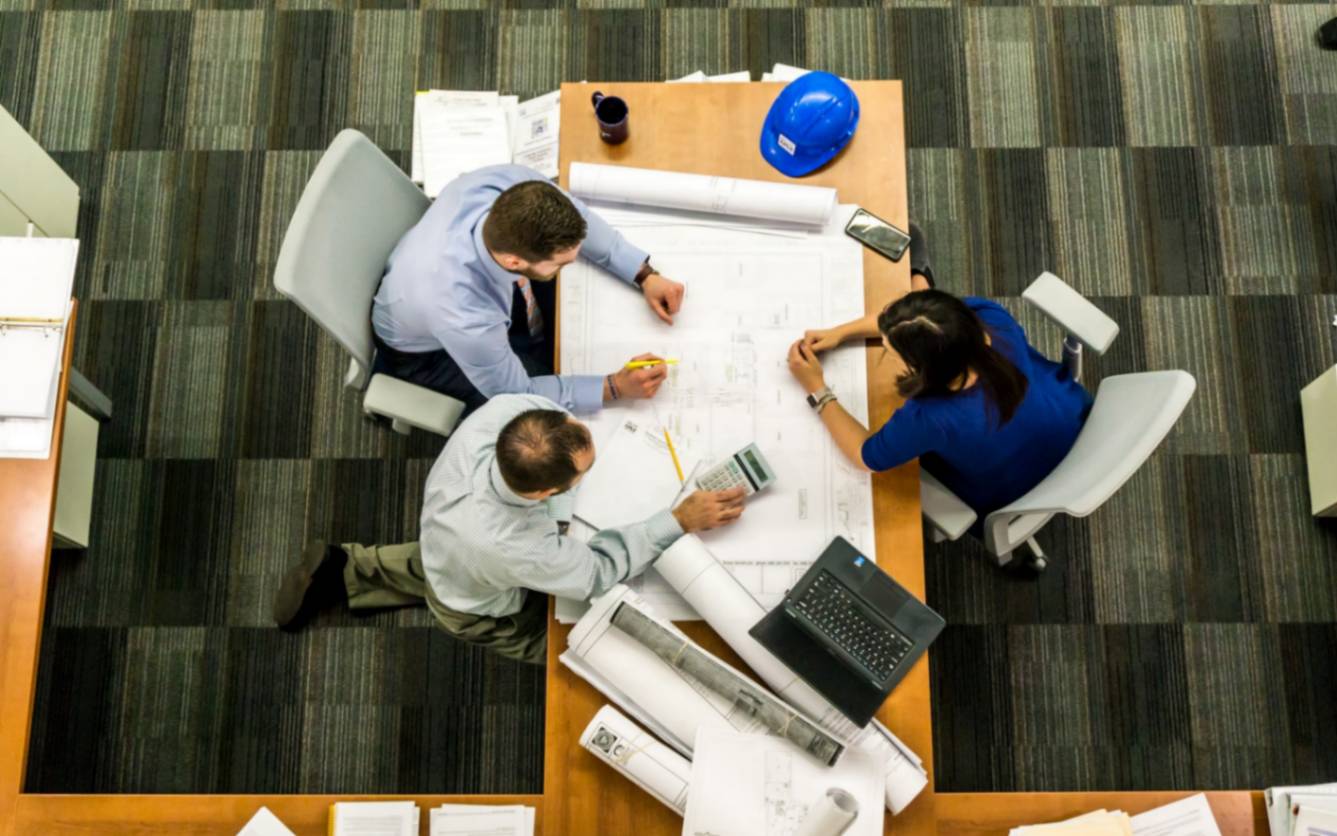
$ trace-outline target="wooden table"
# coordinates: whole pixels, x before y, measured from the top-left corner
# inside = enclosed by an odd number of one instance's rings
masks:
[[[233,834],[261,805],[268,806],[299,835],[325,834],[328,805],[354,796],[282,795],[41,795],[22,792],[41,629],[67,375],[62,378],[54,454],[48,461],[0,461],[0,657],[0,834]],[[758,157],[757,139],[762,117],[779,84],[603,84],[598,88],[627,98],[632,112],[632,139],[612,149],[597,142],[588,102],[595,85],[563,84],[562,171],[575,159],[778,180],[784,180]],[[425,809],[444,803],[524,804],[538,808],[539,832],[553,836],[679,834],[681,819],[579,748],[576,739],[603,699],[555,662],[569,629],[553,624],[549,647],[544,794],[524,796],[361,796],[375,800],[411,799]],[[1016,824],[1060,819],[1103,806],[1137,813],[1188,793],[1108,793],[937,794],[931,786],[900,816],[887,819],[887,833],[1002,834]],[[897,224],[907,222],[902,88],[899,82],[856,82],[863,112],[857,137],[831,166],[801,181],[838,187],[843,202],[856,202]],[[879,563],[921,597],[924,581],[917,466],[909,465],[873,479]],[[922,757],[932,776],[932,745],[928,665],[921,660],[878,715]],[[1208,793],[1225,836],[1267,833],[1260,792]],[[866,303],[871,310],[908,282],[907,268],[870,255],[865,258]],[[870,367],[870,415],[875,424],[885,420],[893,409],[891,382]],[[709,630],[694,622],[686,630],[702,644],[738,662]],[[68,373],[74,327],[72,317],[63,364]]]
[[[562,89],[561,168],[564,182],[572,160],[791,182],[765,162],[757,149],[761,125],[780,84],[640,84],[564,84]],[[606,699],[556,660],[566,643],[569,627],[550,620],[545,755],[545,823],[550,834],[587,834],[590,821],[599,820],[607,833],[679,834],[681,819],[579,747],[578,736]],[[804,184],[837,187],[841,203],[857,203],[903,228],[908,220],[902,92],[900,81],[857,82],[862,119],[854,139],[834,163],[801,180]],[[874,504],[878,562],[911,591],[923,597],[924,580],[917,463],[874,477]],[[925,767],[932,772],[928,660],[924,657],[914,668],[879,713],[879,718],[925,759]],[[866,309],[879,310],[896,291],[909,288],[908,258],[896,264],[866,251],[864,262]],[[595,89],[626,98],[630,113],[630,140],[615,147],[599,141],[589,99]],[[875,369],[879,349],[868,348],[869,412],[875,425],[887,419],[893,408],[892,380]],[[742,664],[702,622],[681,625],[697,641],[735,663]],[[930,826],[931,805],[916,805],[898,818],[908,827]]]

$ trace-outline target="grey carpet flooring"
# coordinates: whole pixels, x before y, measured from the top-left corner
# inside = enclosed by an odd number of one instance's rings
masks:
[[[1183,367],[1198,377],[1199,393],[1160,453],[1105,507],[1085,520],[1057,520],[1041,537],[1057,562],[1041,582],[1018,582],[990,568],[969,542],[928,548],[929,600],[951,623],[932,653],[937,781],[941,790],[1239,788],[1336,776],[1337,529],[1309,518],[1297,390],[1337,359],[1337,55],[1316,49],[1311,35],[1337,5],[1275,2],[798,3],[484,2],[429,0],[0,0],[0,100],[81,185],[78,366],[117,403],[101,443],[92,549],[53,558],[27,784],[29,791],[156,792],[539,792],[543,683],[539,672],[487,657],[435,632],[421,610],[359,618],[333,612],[295,638],[267,626],[266,605],[283,568],[307,538],[394,540],[412,537],[424,477],[440,442],[421,434],[407,441],[364,423],[343,390],[339,349],[270,286],[284,225],[320,152],[340,128],[357,127],[406,164],[414,88],[498,89],[528,97],[575,78],[644,80],[792,63],[861,78],[905,79],[911,211],[931,236],[939,280],[950,289],[1001,298],[1051,353],[1059,337],[1016,298],[1031,278],[1049,268],[1098,301],[1124,328],[1111,353],[1090,363],[1092,385],[1106,374]]]

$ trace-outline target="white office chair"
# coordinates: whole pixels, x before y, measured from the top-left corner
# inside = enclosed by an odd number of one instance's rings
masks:
[[[1009,563],[1015,550],[1024,544],[1032,551],[1031,566],[1040,571],[1048,562],[1033,535],[1058,512],[1084,518],[1106,501],[1140,468],[1178,420],[1197,386],[1189,373],[1177,370],[1127,374],[1105,378],[1100,384],[1090,413],[1072,449],[1049,475],[1024,496],[988,515],[983,526],[984,544],[1000,566]],[[1065,329],[1064,363],[1075,378],[1080,380],[1082,347],[1103,355],[1119,331],[1116,323],[1052,273],[1044,273],[1022,295]],[[957,539],[977,521],[976,513],[931,475],[921,469],[921,504],[936,541]]]
[[[348,128],[338,134],[317,165],[301,197],[284,238],[275,270],[274,286],[310,316],[351,355],[345,385],[363,391],[363,412],[388,418],[395,431],[407,435],[411,426],[445,436],[453,431],[465,406],[461,401],[384,374],[369,375],[374,351],[369,310],[389,255],[400,238],[422,217],[429,205],[428,199],[364,134]]]

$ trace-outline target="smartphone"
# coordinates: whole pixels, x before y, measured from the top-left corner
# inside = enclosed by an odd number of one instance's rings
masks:
[[[845,233],[893,261],[899,261],[910,244],[910,234],[859,207],[845,228]]]

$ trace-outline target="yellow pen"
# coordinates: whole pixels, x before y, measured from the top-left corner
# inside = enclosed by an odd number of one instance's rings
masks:
[[[676,365],[679,361],[676,359],[666,359],[664,360],[653,360],[631,361],[627,363],[624,368],[629,369],[636,369],[660,365]]]
[[[685,479],[680,462],[666,426],[663,430],[665,440],[674,464],[677,475],[681,484],[685,484]]]

